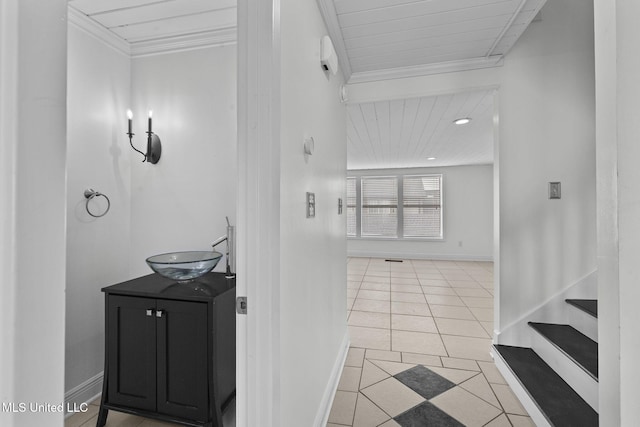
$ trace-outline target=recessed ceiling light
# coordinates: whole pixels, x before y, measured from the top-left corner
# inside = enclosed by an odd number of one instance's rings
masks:
[[[459,125],[463,125],[468,124],[471,120],[471,118],[466,118],[467,117],[463,118],[459,118],[453,121],[454,124]]]
[[[437,158],[435,157],[428,157],[427,160],[434,160]]]

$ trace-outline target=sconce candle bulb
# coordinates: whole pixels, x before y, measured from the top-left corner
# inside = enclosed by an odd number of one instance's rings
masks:
[[[128,131],[127,133],[132,149],[144,156],[143,162],[147,162],[155,164],[159,161],[161,154],[161,143],[159,137],[152,132],[152,110],[149,111],[148,124],[148,130],[147,151],[145,153],[135,148],[132,142],[133,135],[132,128],[132,120],[133,114],[131,110],[127,110],[128,124]]]

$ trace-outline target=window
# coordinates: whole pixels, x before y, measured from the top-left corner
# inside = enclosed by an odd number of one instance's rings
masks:
[[[375,238],[403,238],[442,239],[442,175],[428,175],[364,176],[347,178],[347,236],[352,237]]]

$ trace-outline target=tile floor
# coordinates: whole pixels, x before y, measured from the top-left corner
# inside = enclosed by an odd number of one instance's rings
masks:
[[[332,407],[327,427],[369,427],[480,426],[497,427],[534,425],[495,367],[489,354],[493,316],[493,264],[489,262],[419,261],[390,262],[373,258],[349,258],[348,265],[347,313],[351,345]]]
[[[173,427],[180,425],[136,416],[115,411],[110,411],[107,418],[106,427]],[[65,421],[64,427],[95,427],[100,403],[99,399],[92,402],[89,406],[87,412],[79,412],[68,418]],[[235,400],[229,406],[223,415],[223,423],[224,427],[235,427]]]

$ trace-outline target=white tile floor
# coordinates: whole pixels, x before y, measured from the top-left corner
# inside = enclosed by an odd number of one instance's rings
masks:
[[[351,345],[329,419],[328,427],[352,426],[356,427],[381,426],[386,427],[435,425],[440,426],[533,426],[532,422],[495,367],[489,353],[493,324],[493,264],[488,262],[471,262],[414,260],[395,263],[373,258],[350,258],[348,264],[348,321],[351,339]],[[440,382],[444,385],[428,391],[420,390],[422,383]],[[427,375],[435,380],[411,383],[411,378],[427,378],[419,375]]]

